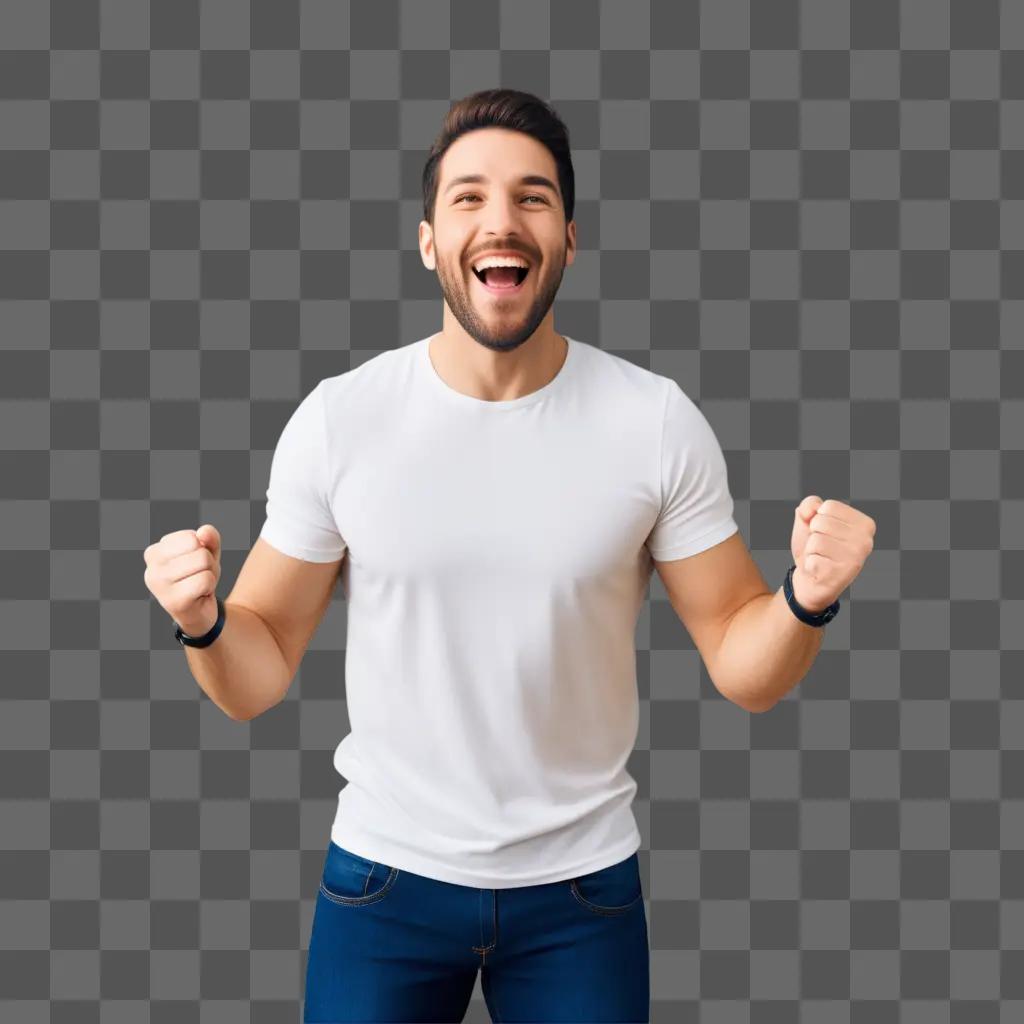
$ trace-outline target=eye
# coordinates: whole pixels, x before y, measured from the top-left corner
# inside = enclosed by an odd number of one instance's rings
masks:
[[[456,199],[453,205],[456,205],[464,199],[471,198],[480,198],[475,194],[463,194]],[[538,195],[530,195],[523,198],[528,199],[535,199],[546,205],[547,201],[544,197]]]

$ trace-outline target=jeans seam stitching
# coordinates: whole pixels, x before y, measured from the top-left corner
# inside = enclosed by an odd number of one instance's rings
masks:
[[[381,889],[369,896],[355,897],[346,897],[330,892],[325,885],[322,879],[319,888],[325,897],[337,903],[352,905],[365,905],[370,904],[380,899],[389,892],[396,882],[400,872],[398,868],[392,868],[391,873]]]
[[[575,878],[570,882],[570,890],[575,899],[582,905],[589,910],[595,913],[611,916],[624,913],[634,906],[643,896],[642,889],[638,896],[628,903],[624,905],[609,907],[602,906],[594,903],[586,899],[578,889]]]
[[[494,937],[492,943],[486,946],[474,946],[472,949],[483,954],[496,948],[497,939],[496,930],[496,898],[492,889],[492,934]],[[482,945],[483,940],[482,927],[482,905],[479,917],[480,929],[480,940]],[[478,889],[481,905],[482,903],[484,889]]]

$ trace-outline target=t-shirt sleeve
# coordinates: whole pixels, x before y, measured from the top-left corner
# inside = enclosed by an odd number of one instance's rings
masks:
[[[739,529],[733,516],[734,504],[728,486],[727,467],[720,445],[705,416],[675,381],[670,378],[662,428],[661,459],[661,505],[658,517],[646,541],[651,556],[658,561],[674,560],[696,554],[726,539]]]
[[[322,380],[298,405],[284,426],[273,454],[267,491],[266,516],[260,536],[284,554],[307,561],[328,562],[340,560],[346,547],[331,510],[326,487],[328,466]]]

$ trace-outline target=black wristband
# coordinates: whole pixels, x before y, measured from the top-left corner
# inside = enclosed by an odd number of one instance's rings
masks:
[[[841,605],[838,599],[820,612],[811,612],[801,606],[794,596],[792,584],[792,575],[796,567],[794,563],[787,572],[783,585],[784,595],[790,608],[798,619],[808,625],[815,627],[822,627],[832,620],[837,614]]]
[[[218,617],[215,623],[207,633],[196,638],[184,633],[176,621],[175,638],[182,647],[187,646],[202,648],[209,646],[221,633],[226,619],[226,609],[219,595],[216,599],[218,611]]]

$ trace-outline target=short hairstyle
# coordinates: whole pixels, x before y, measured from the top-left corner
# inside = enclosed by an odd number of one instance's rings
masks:
[[[552,107],[542,99],[530,93],[507,88],[479,91],[454,102],[445,116],[441,130],[430,150],[424,166],[422,178],[424,219],[432,225],[438,187],[438,171],[442,157],[450,145],[465,133],[485,127],[499,127],[528,134],[546,146],[554,158],[567,223],[573,219],[575,193],[573,164],[571,159],[568,128]]]

